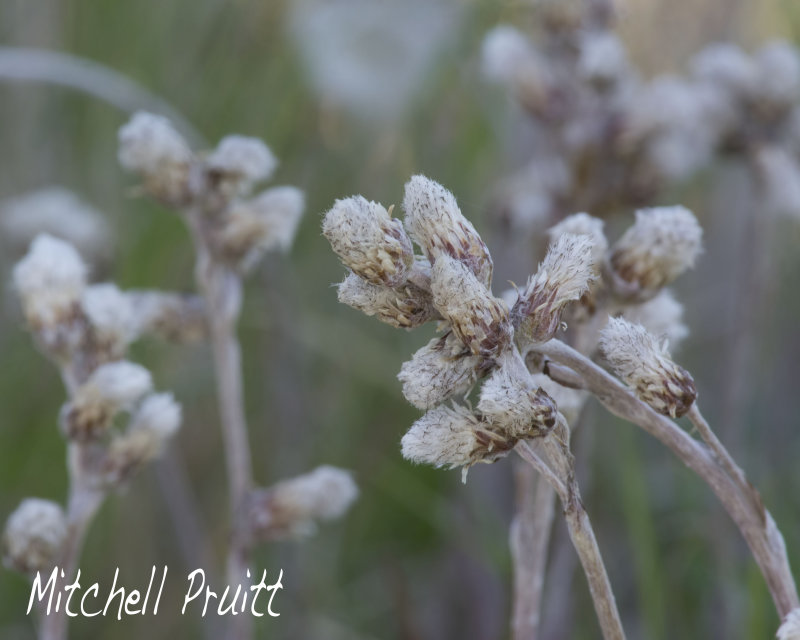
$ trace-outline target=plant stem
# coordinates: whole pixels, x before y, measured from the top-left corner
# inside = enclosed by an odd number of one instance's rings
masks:
[[[624,640],[625,636],[613,593],[596,539],[589,519],[581,500],[572,462],[572,457],[566,449],[566,444],[555,441],[554,433],[543,438],[541,445],[554,466],[555,472],[539,458],[527,442],[522,442],[516,446],[517,452],[535,468],[541,472],[543,465],[548,470],[542,474],[551,484],[561,499],[569,534],[580,560],[586,576],[604,640]]]
[[[552,340],[544,344],[533,347],[542,354],[571,368],[583,377],[587,387],[610,412],[639,426],[662,442],[710,486],[742,533],[765,579],[781,619],[800,604],[790,568],[783,538],[770,514],[763,506],[756,506],[750,496],[744,496],[735,480],[728,475],[704,445],[691,437],[670,420],[654,411],[611,375],[583,355],[558,340]]]
[[[511,525],[510,542],[514,574],[514,594],[512,618],[512,632],[514,640],[533,640],[537,638],[541,617],[544,578],[546,573],[549,543],[555,512],[555,491],[543,477],[535,474],[532,466],[521,464],[515,467],[515,482],[517,489],[517,513]]]

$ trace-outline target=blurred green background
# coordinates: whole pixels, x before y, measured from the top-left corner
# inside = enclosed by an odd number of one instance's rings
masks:
[[[527,25],[522,3],[446,0],[307,0],[289,1],[151,0],[0,0],[0,42],[5,46],[41,47],[88,58],[120,72],[171,104],[212,144],[229,132],[263,137],[282,162],[274,182],[298,185],[307,193],[307,211],[290,255],[270,255],[249,279],[241,333],[256,479],[265,485],[325,463],[353,469],[363,494],[349,515],[305,541],[269,545],[256,558],[274,579],[282,567],[285,590],[274,599],[280,618],[260,620],[259,638],[507,638],[511,571],[507,540],[513,500],[510,461],[473,469],[464,487],[458,473],[411,466],[399,454],[399,438],[419,414],[404,401],[396,376],[402,362],[431,337],[432,328],[405,334],[338,304],[332,285],[345,273],[320,234],[320,216],[337,198],[359,193],[388,205],[401,202],[403,183],[414,173],[422,172],[451,188],[502,266],[504,235],[488,212],[494,186],[527,157],[517,140],[522,118],[502,90],[482,81],[479,60],[481,36],[498,21]],[[577,441],[584,491],[630,638],[769,638],[779,625],[766,589],[736,530],[708,491],[665,450],[631,426],[610,418],[592,401]],[[732,373],[729,353],[737,339],[728,319],[748,302],[735,295],[742,274],[737,261],[750,211],[741,193],[741,167],[724,164],[664,197],[694,208],[705,228],[707,249],[697,269],[677,283],[692,333],[677,356],[696,378],[704,411],[758,486],[785,536],[794,567],[800,566],[800,393],[799,224],[781,223],[771,254],[770,308],[756,309],[757,353],[747,369],[736,428],[722,423]],[[163,484],[185,474],[217,559],[224,549],[227,530],[226,489],[209,350],[150,341],[136,345],[132,357],[152,369],[158,389],[172,390],[184,406],[184,427],[161,473],[147,468],[124,494],[108,500],[91,530],[81,565],[84,575],[108,584],[116,566],[130,588],[146,584],[152,565],[169,565],[170,578],[158,618],[72,620],[72,637],[201,637],[200,618],[179,615],[185,576],[194,568],[182,559]],[[95,280],[114,280],[121,286],[191,291],[193,255],[179,218],[156,204],[131,196],[132,181],[116,164],[116,131],[127,115],[84,93],[48,85],[0,82],[0,199],[56,183],[70,188],[107,215],[115,241],[108,258],[92,265]],[[65,499],[64,444],[55,425],[63,394],[56,370],[37,353],[23,327],[8,281],[16,254],[5,246],[0,262],[0,521],[26,496]],[[800,34],[800,13],[790,0],[755,3],[715,0],[676,3],[649,1],[628,5],[620,25],[633,59],[647,74],[678,68],[705,43],[721,38],[754,45],[770,37]],[[559,527],[552,547],[560,568],[546,588],[544,623],[547,638],[595,638],[599,635],[583,577]],[[30,588],[23,577],[0,569],[0,639],[32,638],[34,621],[24,615]],[[533,249],[507,262],[533,269],[541,255]],[[529,273],[497,270],[496,290],[509,278],[521,283]],[[632,212],[619,211],[623,225]]]

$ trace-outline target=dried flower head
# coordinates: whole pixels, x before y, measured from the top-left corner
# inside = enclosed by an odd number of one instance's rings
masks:
[[[433,339],[426,345],[414,353],[411,360],[403,363],[398,378],[403,385],[403,394],[408,401],[416,407],[424,410],[432,408],[455,396],[465,394],[474,385],[480,374],[483,358],[472,354],[451,330],[442,336]]]
[[[214,150],[206,158],[206,165],[209,171],[219,179],[235,183],[242,190],[249,189],[253,184],[267,179],[277,166],[277,160],[265,143],[261,139],[237,135],[228,135],[222,139]]]
[[[136,112],[127,124],[120,128],[118,135],[118,160],[123,168],[141,174],[144,180],[145,188],[155,197],[169,202],[180,201],[186,197],[189,168],[192,158],[191,150],[185,140],[173,127],[167,118],[146,112]]]
[[[800,608],[795,608],[787,614],[777,632],[776,636],[777,640],[800,640]]]
[[[71,341],[70,324],[79,312],[79,301],[86,284],[87,268],[77,251],[68,243],[43,233],[36,237],[25,257],[16,264],[13,273],[14,285],[20,297],[27,322],[31,329],[37,332],[46,346],[53,349],[62,349],[64,341]]]
[[[422,248],[430,262],[434,264],[440,255],[445,255],[462,262],[487,289],[491,283],[493,263],[487,247],[473,226],[462,214],[452,193],[439,184],[421,175],[417,175],[412,177],[406,185],[403,206],[406,213],[405,224],[412,239]]]
[[[221,223],[214,236],[216,252],[224,261],[233,263],[245,271],[257,262],[265,251],[275,248],[286,250],[290,247],[304,207],[304,198],[301,190],[286,186],[266,190],[254,199],[245,201],[234,201],[226,211]]]
[[[377,319],[394,327],[408,329],[417,327],[429,321],[440,318],[438,311],[434,308],[432,296],[429,292],[409,283],[392,288],[367,282],[354,273],[350,273],[338,287],[338,301],[360,311],[369,316],[375,315]]]
[[[332,209],[326,213],[322,225],[323,233],[344,264],[366,281],[375,285],[397,286],[404,283],[414,260],[412,244],[404,229],[400,220],[392,217],[383,206],[359,196],[336,201]]]
[[[316,531],[318,521],[326,521],[339,518],[347,511],[358,496],[358,488],[354,481],[350,472],[328,465],[323,465],[309,473],[290,479],[282,481],[270,488],[254,492],[249,501],[248,520],[252,530],[251,535],[263,539],[277,539],[310,535]]]
[[[560,237],[567,234],[582,236],[588,236],[591,240],[591,261],[595,269],[599,269],[608,248],[608,243],[604,231],[604,221],[586,213],[582,212],[570,215],[548,230],[550,245],[555,244]]]
[[[482,385],[477,409],[492,422],[502,427],[505,432],[516,438],[530,438],[546,434],[555,426],[558,409],[555,402],[543,389],[532,387],[530,377],[517,353],[516,358],[512,355],[505,356]]]
[[[106,258],[111,244],[109,228],[106,217],[65,188],[52,186],[0,202],[0,227],[3,239],[16,248],[26,250],[38,234],[46,233],[61,239],[72,245],[85,257]]]
[[[160,455],[166,444],[175,434],[180,426],[182,413],[181,407],[170,393],[150,394],[141,403],[133,415],[126,431],[112,440],[108,449],[104,465],[104,474],[107,482],[111,484],[119,484],[127,480],[146,463]]]
[[[535,110],[546,102],[547,89],[550,83],[550,74],[545,62],[525,35],[515,28],[507,25],[499,25],[486,34],[482,47],[482,58],[484,73],[490,79],[501,83],[513,91],[518,99],[526,106]]]
[[[88,286],[84,291],[81,301],[81,306],[92,329],[95,347],[105,354],[106,359],[112,360],[120,358],[124,355],[129,345],[137,336],[136,316],[131,300],[115,285],[111,283],[105,283]]]
[[[695,384],[690,374],[672,361],[665,342],[661,344],[642,325],[633,324],[621,318],[610,318],[607,325],[600,333],[600,349],[613,369],[635,392],[638,397],[656,411],[674,418],[684,415],[690,408],[697,396]]]
[[[702,230],[692,212],[680,206],[645,209],[636,212],[636,221],[612,247],[610,257],[610,266],[616,279],[614,283],[618,293],[634,297],[651,297],[662,287],[672,282],[685,271],[693,266],[701,250]]]
[[[510,343],[513,331],[509,319],[508,309],[503,301],[494,297],[478,279],[465,263],[443,254],[433,263],[431,277],[431,289],[434,305],[451,324],[455,334],[469,349],[475,355],[491,358],[502,352]]]
[[[588,392],[570,388],[561,385],[544,373],[536,373],[531,375],[529,384],[534,388],[542,389],[555,403],[558,409],[558,412],[562,414],[569,426],[574,425],[580,414],[589,396]]]
[[[142,397],[151,390],[152,384],[150,373],[142,366],[126,361],[120,361],[102,365],[96,369],[85,383],[79,387],[71,401],[62,407],[61,418],[61,427],[67,437],[74,440],[84,441],[98,438],[105,434],[110,426],[114,416],[118,411],[130,409]]]
[[[527,342],[545,342],[554,336],[560,324],[562,312],[568,303],[579,298],[588,288],[589,283],[595,277],[596,266],[593,262],[593,237],[589,235],[575,235],[567,233],[560,236],[550,247],[536,274],[530,277],[526,287],[513,307],[511,315],[518,339]]]
[[[35,498],[26,498],[8,518],[3,538],[3,554],[6,565],[20,572],[31,573],[48,569],[56,563],[62,547],[67,537],[67,524],[62,508],[52,501]]]
[[[503,433],[462,405],[453,405],[452,407],[442,406],[430,410],[413,424],[401,441],[402,455],[407,459],[417,463],[452,468],[459,466],[468,467],[479,462],[492,462],[508,454],[516,443],[516,440]]]

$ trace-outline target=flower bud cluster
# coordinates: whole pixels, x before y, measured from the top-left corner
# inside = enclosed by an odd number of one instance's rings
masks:
[[[442,186],[422,176],[415,176],[406,184],[404,225],[391,218],[390,211],[359,196],[338,201],[325,217],[322,230],[350,273],[339,287],[339,300],[397,327],[412,328],[431,320],[440,320],[442,335],[431,340],[402,365],[398,378],[402,383],[404,396],[416,407],[426,412],[402,438],[402,453],[409,459],[438,466],[467,467],[478,462],[490,462],[506,455],[521,440],[541,437],[551,432],[558,420],[558,408],[549,394],[533,384],[514,343],[515,331],[550,337],[559,325],[561,313],[568,302],[579,298],[597,272],[592,233],[598,230],[591,220],[582,222],[588,233],[560,235],[542,266],[510,313],[506,303],[491,293],[492,258],[483,240],[459,209],[453,195]],[[454,401],[463,396],[484,377],[476,411]],[[414,257],[412,239],[424,254]]]
[[[186,142],[165,117],[139,112],[119,130],[119,159],[121,166],[141,176],[143,189],[152,197],[181,210],[190,217],[192,226],[202,234],[204,241],[216,259],[241,270],[251,267],[265,251],[274,249],[287,250],[291,244],[304,208],[304,195],[299,189],[287,186],[271,188],[251,197],[253,187],[271,176],[277,165],[277,160],[267,146],[259,139],[236,135],[225,136],[212,151],[204,155],[193,153]]]
[[[36,498],[26,498],[8,518],[2,541],[2,553],[5,565],[22,573],[33,574],[39,571],[46,571],[56,564],[68,533],[66,519],[61,506],[48,500]]]

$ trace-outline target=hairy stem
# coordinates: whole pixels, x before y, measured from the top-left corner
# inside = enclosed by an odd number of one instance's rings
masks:
[[[743,495],[738,485],[711,454],[706,446],[692,438],[672,421],[657,413],[639,399],[616,379],[583,355],[558,340],[552,340],[544,344],[533,347],[543,355],[571,368],[583,377],[586,386],[610,412],[639,426],[662,442],[710,486],[742,533],[765,579],[779,615],[783,618],[793,609],[800,606],[795,583],[790,568],[783,538],[770,514],[760,503],[756,506],[750,496]]]

